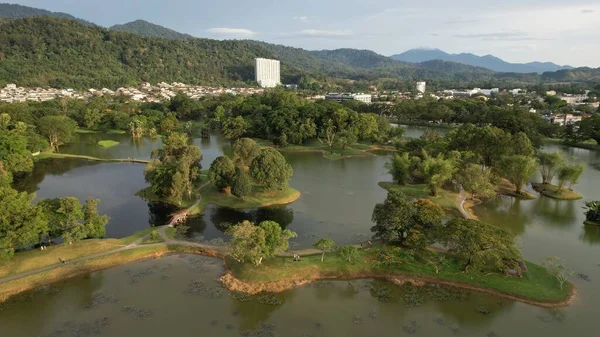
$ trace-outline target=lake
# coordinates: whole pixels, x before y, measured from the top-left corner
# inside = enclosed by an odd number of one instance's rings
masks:
[[[399,287],[373,280],[323,282],[279,294],[280,305],[261,304],[265,299],[238,300],[223,291],[214,280],[221,274],[220,261],[184,255],[134,263],[61,283],[39,292],[27,294],[0,308],[0,325],[6,336],[86,336],[96,332],[101,336],[163,336],[170,333],[179,336],[237,336],[246,331],[246,336],[443,336],[592,336],[600,298],[595,286],[600,279],[600,229],[582,226],[584,200],[600,199],[600,172],[591,165],[600,163],[600,152],[549,145],[543,148],[548,151],[560,150],[589,165],[576,188],[585,198],[577,201],[558,201],[543,197],[536,200],[520,201],[501,196],[474,209],[481,220],[509,229],[520,237],[524,257],[537,262],[546,255],[561,256],[576,273],[588,276],[588,282],[575,275],[572,280],[580,292],[575,305],[560,309],[542,309],[485,295],[445,289]],[[302,197],[292,205],[241,211],[208,205],[202,215],[190,221],[194,237],[208,239],[224,237],[219,225],[248,219],[255,221],[271,218],[299,234],[293,245],[297,247],[308,247],[320,237],[328,236],[340,243],[360,241],[370,236],[371,214],[374,205],[385,198],[386,192],[377,186],[378,181],[391,180],[384,167],[387,156],[378,156],[331,161],[316,153],[285,153],[294,169],[294,176],[290,184],[302,192]],[[153,224],[163,224],[168,211],[148,204],[133,194],[145,186],[142,164],[94,164],[78,161],[42,165],[21,185],[21,189],[36,190],[39,197],[75,196],[82,198],[93,196],[102,200],[100,210],[113,218],[107,229],[110,237],[121,237]],[[109,157],[149,158],[151,151],[160,146],[160,139],[132,144],[127,136],[112,136],[122,144],[110,149],[95,148],[98,135],[81,135],[90,138],[87,148],[81,144],[64,149],[64,152]],[[230,151],[229,143],[213,135],[210,140],[194,140],[203,150],[203,167],[207,167],[214,158]],[[407,128],[411,137],[417,137],[424,128]]]

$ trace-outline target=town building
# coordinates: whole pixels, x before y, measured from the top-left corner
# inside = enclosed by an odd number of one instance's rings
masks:
[[[575,115],[571,114],[558,114],[556,115],[547,115],[545,118],[549,121],[554,124],[557,124],[561,126],[572,125],[578,122],[582,122],[582,116]]]
[[[255,69],[256,81],[258,85],[264,88],[272,88],[277,86],[281,84],[280,67],[280,61],[276,60],[267,59],[261,58],[255,58]]]
[[[426,89],[426,82],[422,82],[424,81],[420,82],[417,82],[416,85],[416,91],[421,93],[425,93]]]
[[[565,94],[558,97],[564,101],[568,104],[572,104],[573,105],[583,103],[583,101],[589,98],[587,95],[583,94],[573,95],[569,94]]]
[[[340,102],[347,100],[355,100],[363,102],[368,104],[372,102],[372,97],[370,94],[356,93],[329,93],[325,95],[325,99]]]

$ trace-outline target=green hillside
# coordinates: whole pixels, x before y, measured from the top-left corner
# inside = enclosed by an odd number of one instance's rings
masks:
[[[44,16],[53,17],[71,20],[74,20],[86,25],[93,25],[93,23],[77,18],[71,15],[66,13],[56,12],[52,12],[47,10],[29,7],[16,4],[0,3],[0,18],[18,19],[22,18]]]
[[[121,25],[116,25],[109,28],[112,30],[126,32],[143,36],[148,37],[152,37],[169,39],[174,40],[182,40],[186,39],[193,38],[193,36],[186,34],[180,33],[174,30],[167,28],[142,20],[137,20]]]

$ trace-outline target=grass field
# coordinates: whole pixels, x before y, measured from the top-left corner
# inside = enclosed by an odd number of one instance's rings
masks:
[[[389,191],[396,190],[414,198],[421,199],[427,199],[437,204],[441,207],[447,210],[455,213],[459,211],[457,207],[457,202],[459,198],[459,193],[457,192],[441,189],[438,190],[438,196],[435,197],[431,196],[428,187],[424,184],[399,185],[392,182],[379,182],[378,185],[383,188]]]
[[[449,263],[436,274],[434,267],[424,262],[420,262],[418,257],[413,260],[402,260],[402,263],[386,267],[382,267],[373,263],[377,247],[360,250],[360,259],[354,263],[349,263],[339,257],[334,253],[326,254],[324,262],[320,261],[321,255],[304,256],[301,261],[295,262],[289,257],[280,257],[268,260],[259,266],[238,263],[228,259],[227,264],[231,269],[235,277],[245,282],[252,282],[257,283],[308,280],[313,280],[325,278],[352,278],[400,275],[420,278],[427,281],[438,279],[486,289],[491,289],[505,294],[540,302],[558,302],[566,299],[570,291],[570,285],[560,289],[558,282],[541,267],[527,261],[528,271],[523,278],[507,277],[501,274],[484,274],[477,272],[463,272],[459,265],[455,263]]]
[[[300,192],[290,187],[281,190],[273,191],[264,191],[263,187],[255,185],[250,195],[241,199],[229,194],[225,194],[218,191],[213,184],[208,184],[200,190],[201,200],[191,211],[192,214],[199,214],[206,204],[215,204],[236,209],[247,209],[271,206],[272,205],[281,205],[290,203],[296,200],[300,197]]]
[[[96,239],[79,241],[69,245],[62,244],[48,247],[46,251],[32,250],[16,253],[11,260],[0,264],[0,278],[13,274],[21,273],[41,268],[59,263],[59,259],[70,260],[111,250],[126,246],[149,234],[153,230],[150,228],[137,232],[131,236],[120,239]]]
[[[582,195],[572,190],[564,188],[562,189],[558,186],[551,184],[532,184],[533,188],[538,192],[543,195],[554,199],[565,200],[576,200],[584,198]]]
[[[317,140],[311,140],[302,145],[289,145],[284,147],[276,146],[270,141],[261,139],[253,138],[261,147],[272,147],[282,152],[321,152],[326,159],[340,159],[361,156],[369,156],[373,155],[372,151],[385,149],[384,150],[396,151],[393,147],[363,143],[356,143],[347,147],[343,154],[340,149],[334,149],[332,153],[326,144],[322,143]]]
[[[523,189],[522,189],[520,194],[517,194],[516,191],[515,186],[506,179],[502,179],[500,183],[496,187],[496,192],[499,194],[508,196],[516,198],[528,200],[533,200],[538,198],[535,195]]]
[[[120,144],[118,141],[108,140],[102,140],[97,142],[100,147],[107,148],[108,148],[119,145]]]

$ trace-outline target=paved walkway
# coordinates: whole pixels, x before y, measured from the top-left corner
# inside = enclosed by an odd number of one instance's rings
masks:
[[[463,188],[461,186],[460,191],[460,197],[458,205],[458,208],[463,217],[467,219],[473,219],[473,218],[470,213],[465,210],[464,205],[464,204],[466,200],[466,194]]]

